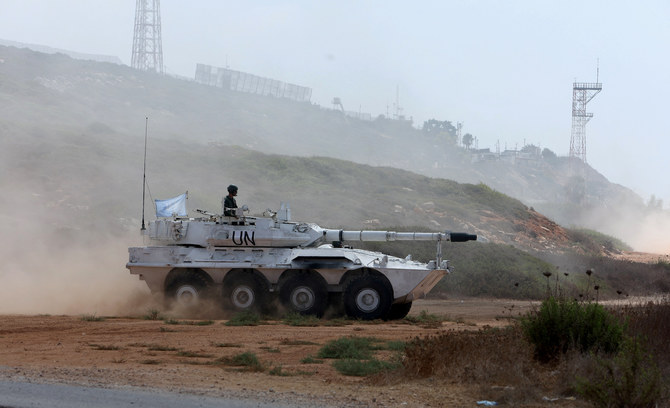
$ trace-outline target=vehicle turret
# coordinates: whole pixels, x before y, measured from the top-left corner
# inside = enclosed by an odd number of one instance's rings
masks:
[[[463,242],[469,240],[476,240],[476,235],[448,232],[439,233],[431,232],[406,232],[359,230],[354,231],[333,229],[325,229],[313,223],[298,223],[271,217],[229,217],[210,214],[207,218],[192,218],[176,217],[159,219],[149,223],[148,236],[152,240],[169,245],[187,245],[205,247],[239,247],[237,246],[300,248],[317,246],[326,243],[349,241],[442,241]],[[210,213],[201,212],[206,215]]]

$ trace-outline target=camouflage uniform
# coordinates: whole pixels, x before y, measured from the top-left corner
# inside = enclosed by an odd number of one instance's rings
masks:
[[[224,202],[224,215],[227,216],[235,216],[235,211],[233,210],[227,210],[229,209],[238,208],[236,202],[235,198],[229,195],[225,197]]]

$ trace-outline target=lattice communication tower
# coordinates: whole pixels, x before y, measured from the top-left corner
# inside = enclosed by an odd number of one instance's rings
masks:
[[[594,98],[602,89],[602,84],[596,81],[595,83],[583,83],[573,82],[573,89],[572,112],[572,126],[569,156],[578,158],[586,164],[586,140],[585,129],[586,125],[593,116],[593,113],[586,113],[586,104]]]
[[[164,74],[161,32],[160,0],[136,0],[136,12],[134,30],[133,48],[131,62],[131,67],[141,70],[154,72]]]

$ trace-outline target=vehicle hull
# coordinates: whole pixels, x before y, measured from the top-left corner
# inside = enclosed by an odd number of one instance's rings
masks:
[[[162,293],[166,290],[168,274],[176,270],[183,269],[204,271],[215,286],[223,285],[226,275],[232,270],[256,270],[267,280],[271,292],[276,291],[284,273],[297,270],[308,270],[318,273],[325,281],[329,292],[341,292],[347,276],[353,272],[374,271],[386,277],[392,286],[394,303],[406,303],[425,296],[449,271],[448,269],[429,269],[422,263],[386,255],[381,253],[357,249],[324,247],[300,249],[290,248],[198,248],[178,246],[129,247],[129,261],[127,266],[131,274],[139,275],[140,279],[145,281],[151,291],[155,293]]]

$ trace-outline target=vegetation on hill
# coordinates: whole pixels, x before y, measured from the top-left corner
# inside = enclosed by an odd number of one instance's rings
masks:
[[[453,267],[453,271],[439,282],[429,296],[436,297],[480,297],[526,299],[542,299],[549,293],[555,293],[559,287],[562,295],[576,300],[614,299],[624,299],[629,296],[669,292],[670,268],[667,263],[659,262],[653,265],[644,264],[602,256],[601,251],[579,254],[571,250],[561,253],[553,253],[545,251],[525,251],[508,244],[468,242],[466,243],[443,243],[443,255]],[[370,242],[360,243],[351,241],[352,246],[386,253],[403,258],[410,254],[414,259],[424,261],[435,259],[436,246],[420,242],[390,242],[386,243]],[[388,230],[409,230],[402,227],[389,227]],[[587,270],[593,271],[591,275],[586,274]]]

